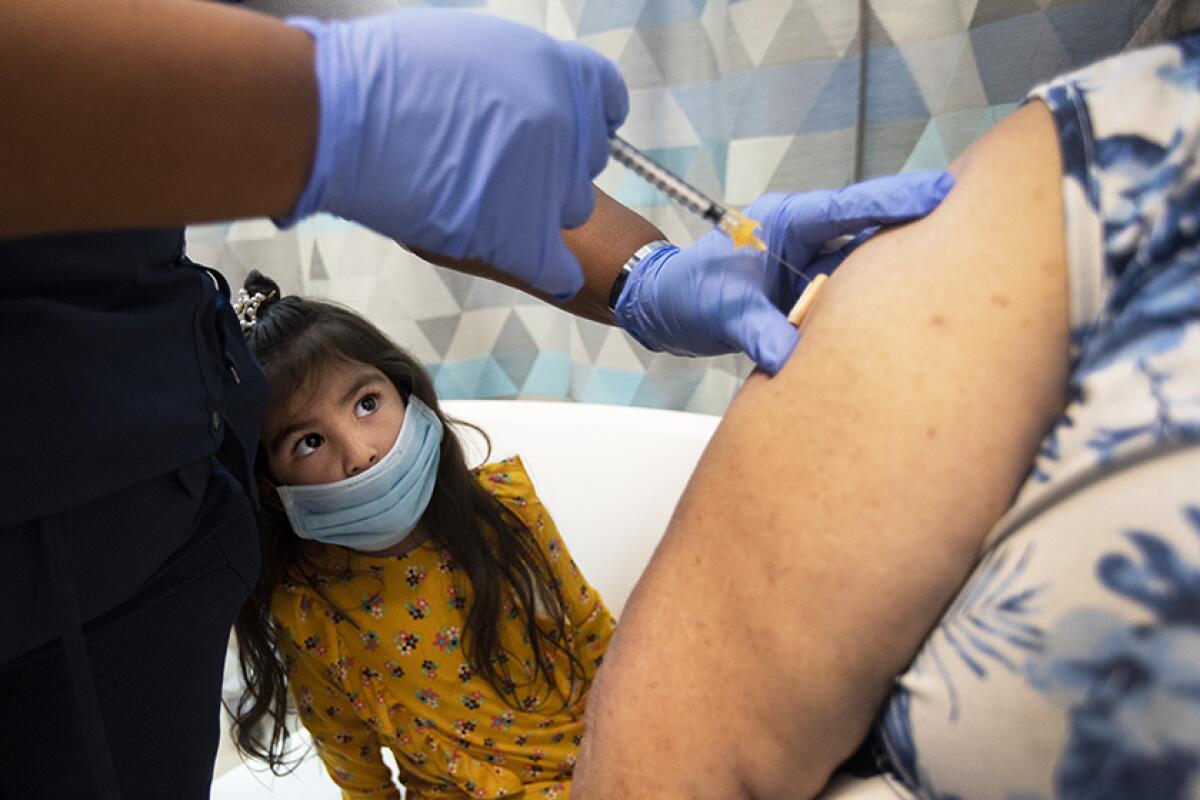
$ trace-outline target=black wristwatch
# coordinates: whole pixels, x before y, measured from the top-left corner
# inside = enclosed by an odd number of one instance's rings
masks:
[[[629,276],[633,268],[642,260],[663,247],[673,246],[666,240],[655,240],[642,246],[625,262],[613,283],[608,300],[608,310],[615,312],[615,308]]]

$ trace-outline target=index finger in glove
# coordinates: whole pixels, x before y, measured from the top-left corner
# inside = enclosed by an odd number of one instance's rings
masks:
[[[841,235],[856,233],[867,227],[899,223],[926,215],[940,204],[953,186],[955,179],[947,172],[931,171],[877,178],[827,193],[812,193],[796,196],[795,201],[798,205],[789,210],[788,235],[810,244],[822,243]]]
[[[586,46],[573,42],[566,42],[561,45],[566,56],[573,61],[579,83],[579,96],[577,100],[582,105],[578,119],[583,129],[581,136],[587,143],[588,166],[592,177],[600,173],[607,163],[609,151],[609,139],[626,119],[629,109],[628,90],[618,68],[612,61]]]

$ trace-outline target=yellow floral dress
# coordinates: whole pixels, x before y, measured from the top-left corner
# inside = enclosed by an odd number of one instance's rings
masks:
[[[379,754],[382,745],[393,750],[409,800],[432,798],[566,798],[583,729],[584,698],[564,710],[561,695],[551,693],[538,709],[516,710],[465,661],[461,639],[470,599],[466,576],[434,541],[426,541],[402,556],[379,557],[348,551],[350,576],[330,579],[323,589],[329,604],[310,587],[287,583],[273,597],[272,611],[282,627],[280,642],[301,721],[311,733],[321,758],[346,798],[396,798],[400,794]],[[511,458],[475,470],[477,480],[532,531],[558,582],[569,620],[569,643],[582,666],[588,687],[601,662],[616,622],[573,562],[549,514],[541,504],[519,458]],[[511,656],[507,666],[519,685],[533,661],[520,616],[509,603],[502,607],[501,643]],[[566,657],[556,652],[553,677],[565,694],[568,670]],[[530,687],[521,685],[519,696],[526,697]]]

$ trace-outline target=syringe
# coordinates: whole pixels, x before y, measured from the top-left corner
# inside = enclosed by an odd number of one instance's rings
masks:
[[[658,164],[621,137],[614,135],[611,140],[611,153],[614,159],[640,176],[676,202],[713,224],[730,238],[736,246],[750,246],[761,251],[766,251],[766,246],[756,233],[760,223],[753,219],[708,197],[696,188]]]
[[[790,322],[799,328],[827,276],[818,274],[814,279],[776,254],[768,252],[765,243],[755,234],[761,225],[755,220],[738,211],[713,200],[688,183],[657,163],[621,137],[614,135],[610,142],[611,153],[615,160],[635,172],[670,198],[713,224],[730,238],[737,247],[749,246],[762,251],[805,281],[806,286],[788,316]],[[844,236],[828,244],[821,252],[833,251],[852,237]]]

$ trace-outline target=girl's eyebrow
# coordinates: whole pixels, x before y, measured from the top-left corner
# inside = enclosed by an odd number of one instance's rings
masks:
[[[351,401],[361,390],[369,385],[376,383],[382,383],[385,379],[382,375],[372,372],[363,372],[352,383],[341,399],[340,404],[343,405]]]
[[[361,390],[373,384],[382,383],[386,378],[378,373],[368,372],[363,372],[354,379],[341,399],[339,405],[344,405],[352,401]],[[305,419],[290,423],[273,438],[270,447],[270,452],[276,452],[286,439],[296,432],[316,425],[315,420]]]

